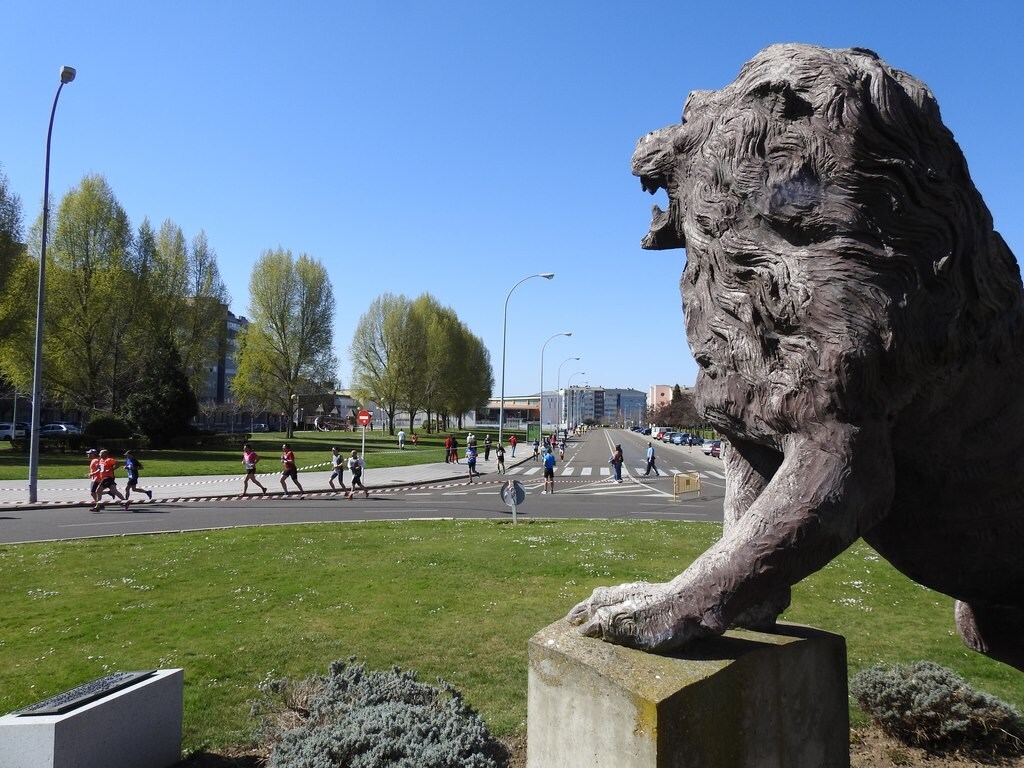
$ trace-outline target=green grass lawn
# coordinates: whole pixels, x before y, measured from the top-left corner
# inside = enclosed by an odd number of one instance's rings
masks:
[[[161,477],[244,474],[241,462],[241,448],[246,436],[239,433],[237,449],[142,450],[135,453],[144,464],[144,476]],[[378,431],[366,433],[366,455],[375,467],[403,466],[443,461],[445,435],[419,433],[419,443],[414,448],[409,435],[405,450],[398,451],[397,438]],[[300,469],[318,464],[329,465],[331,448],[336,445],[346,456],[353,448],[362,451],[362,432],[311,432],[297,432],[289,442],[295,454]],[[39,479],[79,479],[84,477],[88,463],[83,454],[79,452],[46,451],[40,454]],[[13,449],[10,443],[0,441],[0,480],[23,480],[28,478],[28,452]],[[281,446],[286,440],[284,433],[259,433],[250,440],[262,458],[261,470],[277,469]],[[478,445],[481,452],[486,432],[477,431]],[[466,431],[455,432],[464,450]],[[102,441],[98,441],[95,447],[102,447]]]
[[[372,668],[415,668],[425,683],[441,676],[459,687],[499,735],[526,731],[527,640],[598,586],[639,579],[664,580],[674,575],[721,534],[714,524],[623,521],[494,522],[455,521],[305,525],[104,539],[0,547],[0,713],[7,712],[113,671],[177,667],[185,668],[185,747],[215,749],[248,741],[250,732],[249,705],[262,678],[324,673],[330,661],[354,654]],[[951,600],[908,581],[861,542],[795,588],[793,607],[784,618],[846,635],[851,672],[876,663],[929,659],[957,670],[976,686],[1024,709],[1022,674],[964,649],[953,627]]]

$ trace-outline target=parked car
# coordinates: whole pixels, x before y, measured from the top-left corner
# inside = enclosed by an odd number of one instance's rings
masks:
[[[722,458],[722,445],[721,441],[714,441],[719,444],[712,447],[710,452],[710,456],[716,458]]]
[[[0,422],[0,440],[12,441],[14,439],[23,438],[27,436],[30,430],[29,425],[22,422],[15,423],[5,422]]]
[[[69,423],[60,422],[43,425],[40,429],[40,438],[49,437],[59,437],[74,434],[80,434],[81,430],[77,425]]]
[[[687,433],[672,433],[671,440],[672,444],[679,445],[687,445],[690,437]]]
[[[691,446],[701,446],[705,442],[703,438],[692,434],[689,438],[688,443]]]
[[[681,434],[673,431],[665,432],[662,437],[662,441],[666,443],[671,443],[674,435]]]
[[[711,440],[704,442],[701,446],[703,452],[707,455],[711,455],[714,449],[720,446],[721,440]]]
[[[255,423],[252,427],[252,432],[256,433],[263,432],[270,432],[270,429],[268,425],[264,423]]]

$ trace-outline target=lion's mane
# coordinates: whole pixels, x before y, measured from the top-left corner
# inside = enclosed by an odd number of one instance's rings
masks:
[[[699,404],[724,430],[760,441],[793,431],[826,409],[843,420],[888,417],[928,387],[941,386],[967,357],[1012,355],[1021,324],[1021,285],[1016,261],[992,225],[992,218],[969,176],[965,160],[927,87],[864,49],[835,50],[785,45],[768,48],[744,66],[735,82],[720,91],[691,93],[674,146],[674,184],[684,188],[687,265],[681,282],[689,337],[700,371]]]

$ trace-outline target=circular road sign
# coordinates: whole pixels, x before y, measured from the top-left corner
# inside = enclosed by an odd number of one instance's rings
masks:
[[[357,415],[357,420],[360,425],[364,427],[368,426],[371,422],[372,416],[370,412],[365,410],[361,410]]]
[[[518,481],[511,480],[501,486],[500,493],[502,499],[506,505],[514,507],[523,504],[526,496],[524,486]]]

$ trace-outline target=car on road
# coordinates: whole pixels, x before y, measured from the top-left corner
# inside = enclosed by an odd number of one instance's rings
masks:
[[[80,429],[77,425],[69,423],[60,422],[43,425],[40,429],[40,437],[61,437],[81,433]]]
[[[721,440],[711,440],[704,442],[701,446],[703,452],[707,455],[712,455],[712,451],[720,446]]]

